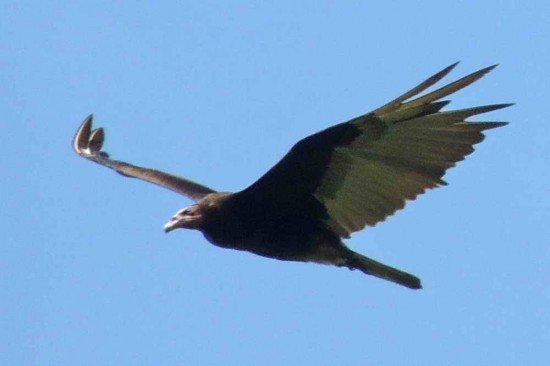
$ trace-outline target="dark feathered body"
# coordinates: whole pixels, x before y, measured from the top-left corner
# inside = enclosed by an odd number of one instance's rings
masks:
[[[249,251],[264,256],[283,260],[306,261],[314,254],[321,241],[330,241],[339,243],[340,239],[326,227],[324,223],[314,216],[310,215],[305,211],[296,210],[290,207],[286,210],[280,210],[264,202],[244,199],[240,194],[215,193],[206,197],[204,202],[198,201],[205,219],[199,228],[210,242],[221,247]]]

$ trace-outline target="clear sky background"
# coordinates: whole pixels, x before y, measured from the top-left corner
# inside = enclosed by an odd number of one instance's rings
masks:
[[[0,8],[1,207],[0,212],[0,365],[550,365],[549,124],[550,6],[547,1],[490,1],[441,2],[293,1],[263,2],[168,1],[164,2],[58,1],[1,1]],[[511,101],[516,106],[486,115],[484,119],[511,121],[510,126],[492,131],[473,155],[445,176],[450,186],[430,192],[379,226],[357,233],[347,242],[353,249],[421,276],[425,289],[416,292],[345,269],[311,264],[281,262],[212,246],[197,232],[179,230],[167,235],[161,229],[167,218],[190,201],[167,190],[124,177],[77,157],[70,149],[72,135],[84,117],[94,111],[96,124],[106,127],[106,150],[115,158],[184,175],[220,190],[240,190],[270,168],[299,138],[378,107],[440,69],[458,60],[462,61],[445,82],[497,62],[501,66],[474,85],[453,96],[452,108]]]

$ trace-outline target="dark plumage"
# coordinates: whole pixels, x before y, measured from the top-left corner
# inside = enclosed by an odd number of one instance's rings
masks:
[[[373,226],[404,206],[407,200],[412,200],[427,189],[447,184],[442,180],[445,171],[473,151],[473,145],[482,141],[484,130],[505,125],[505,122],[465,122],[469,117],[509,106],[511,104],[498,104],[440,112],[449,102],[441,99],[474,82],[495,67],[485,68],[423,96],[417,96],[449,73],[456,64],[452,64],[396,99],[369,113],[326,129],[301,140],[274,166],[251,186],[237,193],[220,193],[192,181],[156,170],[139,167],[111,159],[101,150],[104,138],[103,128],[91,130],[92,116],[86,118],[75,135],[74,150],[81,156],[112,169],[125,176],[143,179],[189,197],[197,202],[177,212],[164,227],[167,232],[177,228],[198,229],[212,243],[221,247],[248,251],[264,256],[282,260],[315,262],[347,267],[415,289],[421,288],[420,280],[414,276],[370,259],[347,248],[341,239],[367,226]]]

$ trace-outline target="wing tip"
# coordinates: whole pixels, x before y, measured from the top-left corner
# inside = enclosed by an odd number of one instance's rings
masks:
[[[105,136],[103,128],[97,128],[93,130],[92,131],[89,138],[88,147],[92,153],[96,153],[100,152],[101,148],[102,148]]]
[[[484,68],[479,71],[484,71],[484,73],[486,73],[490,72],[494,69],[500,65],[497,63],[492,65],[491,65]]]
[[[74,136],[73,141],[73,149],[77,154],[81,154],[84,147],[85,148],[92,132],[91,129],[93,118],[93,114],[89,114],[82,122]]]
[[[497,128],[505,126],[509,124],[509,122],[501,121],[496,121],[492,122],[487,122],[483,123],[483,131],[486,130]]]
[[[453,70],[461,61],[459,60],[455,62],[443,69],[442,72],[445,71],[447,71],[447,73]]]

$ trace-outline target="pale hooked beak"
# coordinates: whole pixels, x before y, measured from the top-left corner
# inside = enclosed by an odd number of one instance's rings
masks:
[[[179,211],[173,215],[164,226],[164,231],[167,233],[173,230],[185,226],[186,216],[184,212],[186,210],[181,210]]]
[[[169,220],[164,226],[164,231],[168,233],[169,232],[175,229],[181,228],[190,229],[196,229],[200,223],[201,216],[196,206],[190,206],[179,211],[169,219]]]
[[[178,224],[181,221],[175,216],[173,216],[164,226],[164,231],[167,233],[179,227]]]

